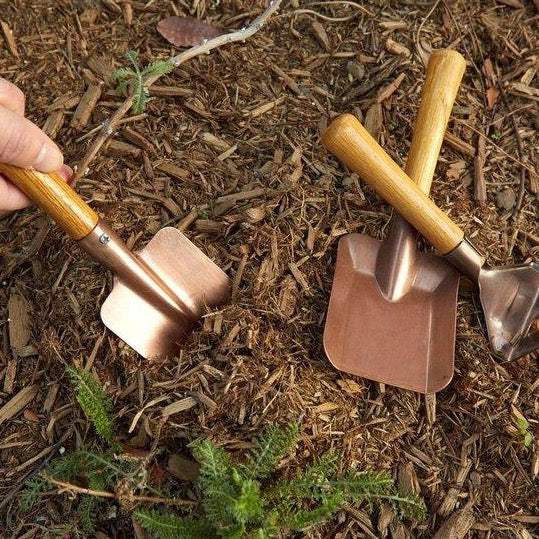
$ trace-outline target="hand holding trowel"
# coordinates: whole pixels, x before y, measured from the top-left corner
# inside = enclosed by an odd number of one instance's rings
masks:
[[[323,134],[323,144],[347,166],[361,177],[411,223],[450,263],[477,283],[485,317],[490,343],[494,355],[505,360],[515,359],[539,349],[539,330],[533,327],[539,316],[539,264],[535,262],[513,267],[486,268],[484,259],[464,236],[464,232],[418,188],[405,172],[400,169],[353,116],[345,114],[336,119]],[[415,327],[417,321],[410,317],[408,324],[410,328]],[[388,339],[394,338],[390,333]]]
[[[389,234],[383,242],[361,234],[347,234],[339,243],[336,267],[324,335],[324,346],[330,360],[338,369],[370,379],[423,393],[430,393],[440,390],[448,384],[453,375],[457,299],[459,276],[453,268],[437,257],[417,251],[417,232],[396,212],[391,221]],[[432,54],[427,69],[421,104],[415,125],[406,171],[422,191],[428,195],[446,127],[465,67],[465,59],[455,51],[441,50]],[[327,146],[327,131],[322,137]]]
[[[161,357],[174,355],[179,351],[180,345],[195,324],[208,308],[218,307],[228,300],[230,292],[230,280],[218,267],[175,228],[167,227],[159,231],[142,251],[132,254],[119,238],[78,195],[74,190],[55,174],[47,174],[0,163],[0,172],[54,219],[87,252],[115,274],[114,287],[101,308],[101,316],[106,326],[144,357]]]

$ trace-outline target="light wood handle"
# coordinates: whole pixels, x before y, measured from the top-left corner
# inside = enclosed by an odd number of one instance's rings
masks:
[[[0,172],[29,197],[32,201],[46,212],[73,238],[77,240],[84,238],[93,230],[100,218],[79,196],[65,181],[56,174],[46,174],[30,169],[21,168],[11,165],[0,163]]]
[[[331,123],[322,135],[322,144],[350,169],[355,172],[375,190],[443,254],[450,252],[463,240],[464,232],[450,220],[448,216],[434,204],[408,176],[384,151],[355,117],[350,114],[343,114]]]
[[[428,63],[425,81],[423,88],[421,103],[414,127],[413,136],[405,170],[407,174],[425,194],[429,193],[444,135],[451,112],[466,65],[465,60],[461,54],[453,50],[439,50],[432,53]]]

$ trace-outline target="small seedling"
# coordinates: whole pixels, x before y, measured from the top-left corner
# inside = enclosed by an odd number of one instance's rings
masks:
[[[212,537],[229,539],[277,537],[283,530],[303,531],[327,520],[346,503],[364,501],[371,505],[385,501],[391,504],[401,517],[422,518],[425,512],[424,502],[416,496],[401,496],[396,492],[391,477],[382,473],[372,472],[338,471],[340,467],[339,457],[332,453],[326,454],[305,469],[298,469],[293,477],[277,477],[276,468],[281,459],[292,450],[297,441],[298,427],[294,423],[284,428],[272,427],[259,439],[255,449],[250,452],[242,463],[235,464],[228,453],[207,439],[193,444],[193,454],[202,465],[198,482],[202,495],[201,503],[202,513],[198,518],[192,515],[186,517],[140,509],[135,512],[136,521],[151,533],[154,539],[194,539]]]
[[[518,434],[521,436],[523,444],[526,448],[530,447],[533,441],[533,435],[529,429],[529,422],[523,417],[515,417],[514,420],[516,426],[518,430]]]
[[[163,75],[172,72],[175,67],[174,63],[170,60],[160,60],[152,62],[143,68],[140,67],[138,53],[130,49],[125,55],[133,67],[121,67],[113,71],[110,77],[111,81],[117,83],[117,90],[120,94],[125,95],[131,94],[134,98],[132,109],[134,114],[139,114],[144,111],[148,101],[149,93],[146,82],[149,77]]]

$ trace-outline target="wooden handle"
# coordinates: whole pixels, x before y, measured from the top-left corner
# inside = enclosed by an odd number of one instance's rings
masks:
[[[448,216],[434,204],[408,176],[384,151],[355,117],[350,114],[343,114],[331,123],[322,135],[322,144],[349,168],[355,172],[375,190],[443,254],[450,252],[463,240],[464,232],[450,220]]]
[[[453,50],[438,50],[431,54],[427,68],[421,103],[414,128],[411,146],[405,170],[407,174],[425,194],[429,193],[445,131],[466,65],[465,60],[461,54]]]
[[[21,168],[11,165],[0,163],[0,172],[29,197],[32,201],[46,212],[73,238],[77,240],[84,238],[93,230],[99,219],[98,215],[87,205],[71,187],[56,174],[46,174],[30,169]]]

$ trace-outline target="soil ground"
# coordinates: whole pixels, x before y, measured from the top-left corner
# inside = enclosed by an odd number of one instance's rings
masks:
[[[405,162],[424,77],[423,61],[434,48],[451,47],[460,51],[469,63],[448,130],[458,141],[443,145],[432,195],[495,264],[539,259],[537,150],[538,10],[532,0],[391,2],[375,0],[360,3],[366,10],[345,2],[288,2],[255,37],[190,61],[159,81],[185,95],[154,95],[143,116],[126,124],[149,141],[146,145],[120,129],[113,138],[133,146],[112,145],[101,150],[76,189],[132,246],[143,246],[163,224],[177,226],[234,279],[234,303],[207,318],[177,359],[146,362],[103,328],[97,312],[111,284],[109,275],[33,207],[0,220],[0,406],[23,390],[32,392],[25,409],[0,423],[0,496],[3,500],[1,537],[57,537],[73,527],[76,503],[52,490],[28,513],[19,508],[17,487],[58,449],[101,444],[76,402],[64,368],[74,362],[92,369],[114,400],[118,437],[128,446],[158,450],[154,461],[165,468],[170,454],[189,455],[188,442],[205,435],[238,454],[266,424],[301,418],[303,429],[297,452],[285,465],[294,467],[331,448],[342,453],[344,466],[390,471],[404,491],[418,489],[428,506],[425,522],[390,525],[389,531],[364,507],[344,512],[311,537],[497,537],[539,537],[538,487],[539,455],[539,372],[536,355],[503,364],[490,354],[478,303],[465,285],[458,306],[455,376],[449,387],[435,396],[426,397],[337,372],[323,354],[322,336],[339,236],[351,231],[382,238],[391,209],[321,147],[319,133],[335,114],[348,111],[363,119],[401,166]],[[122,101],[107,84],[85,126],[71,126],[73,114],[91,79],[102,80],[111,69],[125,63],[125,50],[139,50],[143,63],[177,53],[156,31],[157,21],[172,14],[190,14],[230,29],[241,27],[263,9],[262,1],[133,2],[50,0],[0,0],[0,18],[11,27],[16,51],[0,40],[0,74],[22,87],[27,97],[28,116],[53,134],[70,164],[77,164],[95,135],[84,136],[112,115]],[[128,513],[100,522],[101,537],[133,537]],[[163,419],[162,408],[189,395],[197,405]],[[534,441],[526,448],[514,420],[520,415],[527,419]],[[183,178],[159,170],[164,160],[184,169]],[[402,75],[399,87],[378,105],[378,94]],[[475,158],[479,133],[485,136],[485,154]],[[486,201],[481,205],[474,190],[486,187]],[[129,23],[124,3],[133,6],[133,22]],[[410,51],[395,50],[388,37]],[[181,483],[167,472],[166,482]]]

